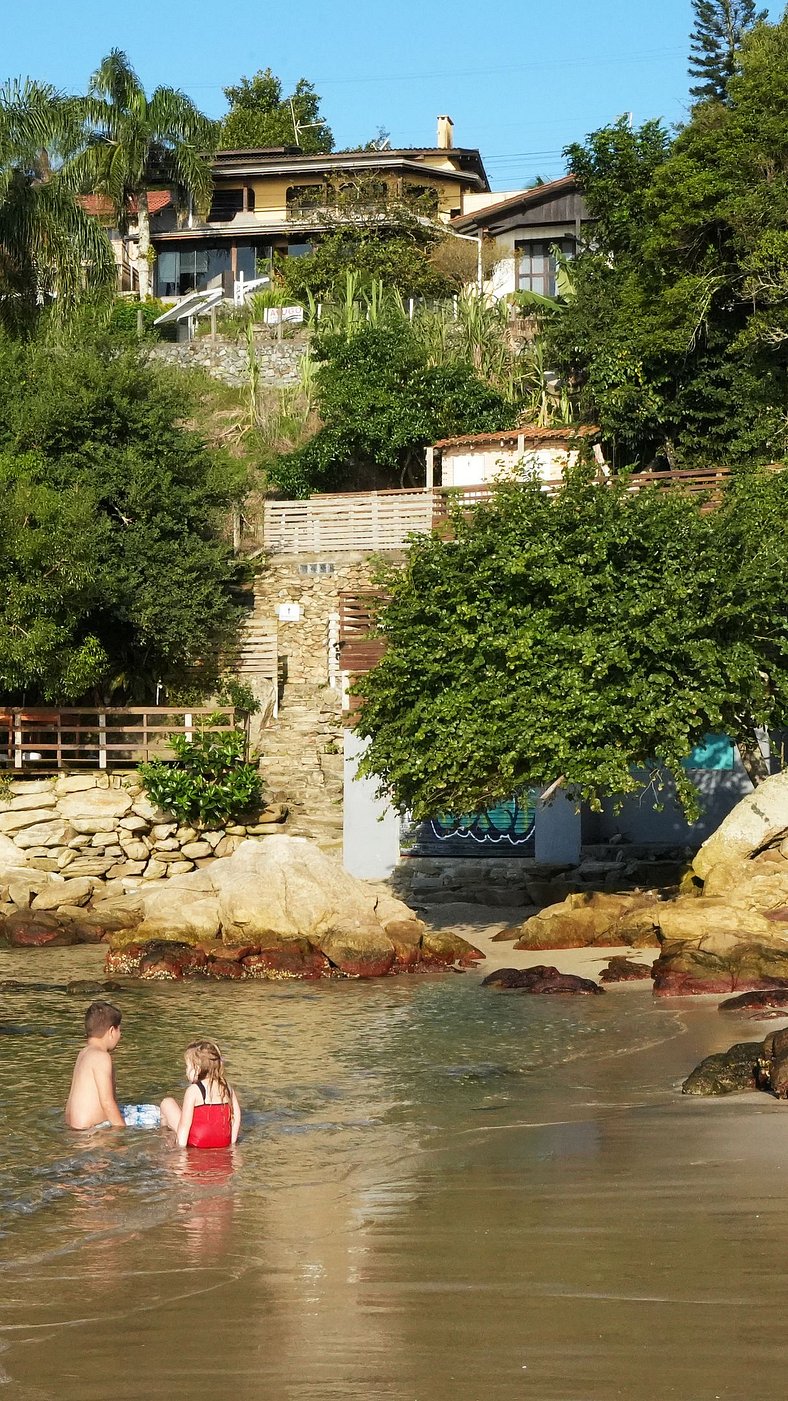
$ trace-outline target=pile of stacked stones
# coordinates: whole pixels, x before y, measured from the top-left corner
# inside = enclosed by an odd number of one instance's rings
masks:
[[[171,814],[153,805],[134,776],[88,773],[6,783],[0,801],[0,868],[22,867],[62,877],[67,882],[84,877],[114,888],[113,893],[123,893],[143,882],[162,880],[209,865],[215,858],[231,854],[243,840],[281,831],[288,811],[281,803],[264,809],[251,824],[234,823],[208,831],[180,823]]]

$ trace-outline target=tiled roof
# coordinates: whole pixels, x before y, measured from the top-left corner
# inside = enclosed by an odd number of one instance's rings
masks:
[[[79,196],[79,202],[88,213],[97,217],[105,218],[113,216],[114,212],[112,202],[105,196],[93,194]],[[151,215],[168,206],[172,201],[172,196],[170,192],[162,190],[157,190],[148,192],[148,208]],[[129,213],[137,214],[137,202],[133,197],[129,202]]]
[[[464,446],[481,448],[495,446],[516,445],[519,439],[523,439],[526,446],[553,443],[567,444],[579,438],[597,438],[601,432],[597,426],[576,424],[562,427],[541,427],[526,425],[519,428],[492,433],[469,434],[440,440],[432,446],[441,449]]]

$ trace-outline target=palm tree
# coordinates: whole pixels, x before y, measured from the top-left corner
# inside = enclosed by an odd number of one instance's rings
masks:
[[[52,87],[28,81],[7,83],[0,88],[0,321],[12,330],[30,327],[41,307],[52,298],[57,317],[65,320],[85,293],[112,287],[115,279],[115,263],[106,234],[80,205],[60,160],[64,150],[72,149],[79,136],[72,104]]]
[[[139,238],[136,262],[141,300],[150,296],[150,220],[147,195],[152,188],[172,189],[180,207],[190,200],[200,212],[207,212],[212,186],[208,157],[214,147],[217,125],[204,116],[184,93],[168,87],[158,87],[149,99],[126,54],[115,48],[105,57],[91,79],[88,96],[78,104],[88,130],[88,142],[72,163],[85,187],[109,199],[121,233],[127,234],[131,218],[136,214]]]

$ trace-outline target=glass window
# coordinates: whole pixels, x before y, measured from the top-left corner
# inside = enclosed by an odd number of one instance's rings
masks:
[[[176,295],[178,274],[178,252],[174,250],[164,250],[159,253],[156,263],[156,295],[160,297],[172,297]]]
[[[517,291],[531,291],[543,296],[552,297],[556,296],[556,259],[554,250],[558,248],[567,257],[572,257],[575,250],[575,239],[562,239],[560,240],[536,240],[518,241],[515,245],[517,265]]]

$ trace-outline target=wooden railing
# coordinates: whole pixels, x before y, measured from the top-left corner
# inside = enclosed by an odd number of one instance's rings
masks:
[[[428,532],[445,522],[449,513],[449,498],[458,499],[465,509],[490,499],[495,488],[493,482],[476,485],[317,495],[303,500],[265,501],[262,545],[267,552],[287,555],[310,554],[370,553],[405,550],[410,534]],[[635,473],[631,479],[629,490],[636,491],[648,486],[680,489],[693,494],[706,494],[711,505],[730,476],[729,468]],[[553,496],[560,488],[560,480],[542,483],[544,492]]]
[[[292,554],[329,554],[345,552],[369,553],[404,549],[410,533],[428,533],[432,525],[432,493],[422,488],[415,489],[320,495],[303,500],[267,501],[264,508],[263,545],[269,553]]]
[[[55,709],[35,708],[13,708],[0,711],[0,769],[43,772],[84,767],[107,769],[131,768],[152,758],[167,759],[175,757],[169,741],[172,734],[181,733],[189,739],[207,727],[213,732],[236,729],[235,710],[231,707],[150,707],[78,708]]]

